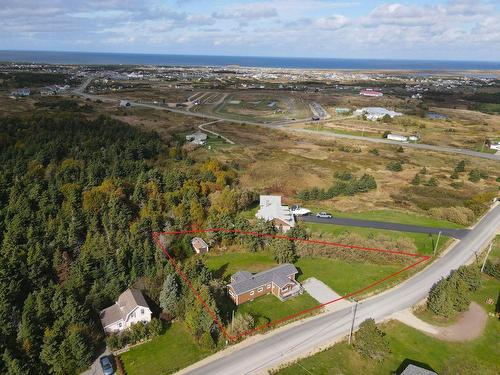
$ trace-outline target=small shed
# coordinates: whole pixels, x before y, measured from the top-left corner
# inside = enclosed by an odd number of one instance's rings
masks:
[[[191,244],[196,253],[199,254],[207,253],[209,251],[209,247],[207,243],[201,238],[200,237],[196,237],[191,240]]]
[[[122,107],[127,108],[131,107],[131,102],[128,100],[120,100],[119,106]]]

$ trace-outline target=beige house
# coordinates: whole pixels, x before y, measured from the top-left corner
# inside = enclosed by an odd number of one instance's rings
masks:
[[[151,321],[151,311],[140,290],[135,289],[128,289],[120,295],[117,302],[113,305],[101,311],[100,316],[101,323],[105,332],[108,333],[120,332],[128,328],[135,323],[147,323]]]

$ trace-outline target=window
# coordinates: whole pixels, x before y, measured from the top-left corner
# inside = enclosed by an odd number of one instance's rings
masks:
[[[122,323],[120,323],[118,325],[120,329],[122,327]]]
[[[258,288],[257,292],[262,292],[263,291],[263,287],[259,287],[261,288]]]
[[[267,284],[267,289],[270,289],[271,288],[271,284]]]
[[[141,309],[141,315],[144,315],[144,309]]]
[[[133,318],[135,317],[135,313],[134,311],[131,315],[132,319]]]
[[[252,290],[250,293],[250,295],[254,295],[254,291]]]

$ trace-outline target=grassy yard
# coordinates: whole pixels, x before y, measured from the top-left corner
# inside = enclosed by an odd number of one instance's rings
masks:
[[[260,252],[252,253],[248,252],[236,253],[231,253],[218,254],[212,253],[206,255],[206,266],[219,277],[229,279],[230,276],[239,270],[246,270],[253,273],[259,272],[272,267],[277,264],[270,254],[266,252]]]
[[[313,237],[317,237],[323,234],[327,234],[331,236],[337,236],[344,232],[350,232],[355,233],[367,238],[373,235],[382,234],[394,239],[401,238],[408,238],[414,241],[415,245],[418,249],[418,253],[428,255],[432,254],[435,242],[437,239],[437,235],[432,235],[420,233],[402,232],[378,229],[346,226],[315,223],[305,223],[305,226],[313,233]],[[449,237],[441,236],[438,246],[438,252],[444,249],[448,243]]]
[[[382,326],[382,330],[386,333],[390,344],[391,352],[382,363],[362,358],[344,342],[340,343],[329,349],[299,362],[278,372],[279,375],[338,374],[389,374],[396,370],[405,359],[422,362],[428,365],[437,372],[441,372],[447,360],[463,359],[477,361],[483,364],[490,372],[486,370],[482,374],[498,374],[500,367],[500,322],[497,318],[489,317],[485,333],[478,339],[464,343],[451,343],[438,340],[396,321],[392,321]],[[500,282],[485,276],[483,287],[474,295],[474,300],[479,303],[489,312],[494,312],[494,306],[485,304],[486,297],[497,299]]]
[[[181,323],[173,323],[164,334],[148,342],[136,347],[121,355],[126,371],[128,375],[138,375],[143,374],[156,375],[173,373],[191,364],[200,360],[212,352],[200,348],[191,335]]]
[[[248,313],[257,318],[256,327],[288,316],[301,311],[318,305],[319,303],[308,294],[303,292],[303,294],[289,299],[283,302],[273,295],[270,294],[256,299],[238,306],[237,312],[244,313]]]
[[[360,289],[380,279],[397,271],[403,267],[399,265],[383,265],[364,263],[350,263],[343,261],[331,259],[317,258],[301,258],[295,264],[301,273],[298,278],[300,282],[310,277],[314,277],[322,281],[338,294],[343,295]]]

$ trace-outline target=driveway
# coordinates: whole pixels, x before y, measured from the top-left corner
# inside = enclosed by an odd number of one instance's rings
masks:
[[[107,347],[106,350],[98,356],[92,364],[90,368],[81,374],[82,375],[103,375],[103,372],[100,363],[99,359],[104,356],[108,356],[112,354],[111,353]]]
[[[333,224],[345,226],[365,227],[372,228],[390,230],[404,232],[424,233],[431,234],[438,234],[440,231],[442,235],[458,239],[464,238],[470,230],[468,229],[456,229],[446,228],[430,227],[407,224],[403,224],[388,222],[357,219],[336,217],[330,218],[321,218],[312,215],[308,216],[303,216],[298,219],[306,222],[326,224]]]
[[[307,292],[310,295],[315,299],[321,304],[324,304],[342,297],[334,291],[328,286],[321,281],[313,277],[312,277],[305,280],[302,284],[303,287]],[[343,299],[329,304],[324,307],[330,311],[340,310],[347,307],[353,304],[347,300]]]

